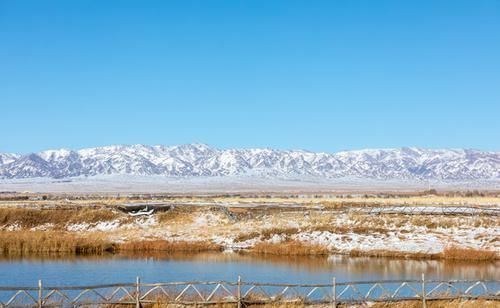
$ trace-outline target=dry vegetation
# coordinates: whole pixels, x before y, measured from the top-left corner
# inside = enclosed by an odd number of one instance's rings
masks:
[[[155,240],[144,240],[142,241],[132,241],[119,244],[116,248],[120,251],[145,252],[164,252],[168,253],[177,252],[197,252],[218,251],[222,251],[222,246],[210,242],[204,241],[177,241]]]
[[[183,224],[188,224],[193,222],[193,217],[195,214],[200,212],[200,209],[185,208],[177,207],[173,209],[166,212],[161,212],[157,214],[158,219],[159,223],[166,224],[170,223]]]
[[[12,225],[16,224],[22,228],[31,228],[46,224],[52,224],[56,228],[63,228],[65,225],[75,223],[94,223],[113,220],[118,218],[121,214],[107,209],[90,209],[86,208],[72,209],[47,209],[25,208],[0,208],[0,225]]]
[[[143,202],[149,200],[156,202],[169,202],[173,204],[202,203],[228,203],[253,204],[257,203],[278,204],[297,204],[316,205],[320,204],[329,207],[361,205],[469,205],[477,206],[490,205],[500,205],[500,192],[460,191],[439,192],[431,191],[401,193],[391,192],[382,193],[378,192],[368,192],[364,193],[354,192],[310,193],[242,194],[227,194],[208,196],[160,194],[148,194],[121,196],[110,194],[54,194],[50,195],[30,194],[0,194],[0,205],[8,204],[12,206],[21,205],[31,205],[35,206],[53,204],[88,206],[111,206],[131,202]],[[45,200],[32,200],[36,197]]]
[[[150,200],[155,202],[164,201],[173,205],[167,212],[157,212],[151,217],[132,217],[117,210],[115,206],[133,200],[125,198],[91,198],[87,196],[60,196],[60,200],[50,195],[47,200],[28,200],[0,201],[0,240],[1,254],[17,251],[32,252],[57,251],[79,253],[91,253],[111,250],[100,246],[113,247],[112,250],[137,251],[216,251],[224,249],[250,249],[253,253],[291,255],[321,255],[331,253],[385,257],[484,260],[498,259],[500,250],[500,218],[493,216],[461,216],[385,214],[377,215],[331,210],[339,207],[414,204],[440,206],[463,204],[477,206],[500,205],[500,196],[461,196],[415,195],[411,196],[379,195],[329,197],[321,196],[218,196],[200,197],[190,196],[166,197]],[[243,207],[250,204],[260,204],[257,208]],[[232,207],[221,207],[220,203],[236,205]],[[97,233],[100,241],[93,241]],[[319,204],[327,209],[317,209]],[[288,204],[299,206],[287,208]]]
[[[143,218],[133,218],[109,207],[131,201],[127,198],[81,199],[67,201],[59,200],[35,201],[24,200],[0,202],[0,255],[57,254],[102,254],[110,252],[157,253],[222,251],[224,246],[210,240],[210,236],[221,238],[230,235],[235,243],[256,240],[247,252],[256,254],[300,256],[304,255],[323,256],[333,253],[346,253],[353,256],[363,256],[481,261],[499,260],[500,256],[498,248],[499,236],[490,237],[491,249],[467,248],[450,244],[440,253],[409,252],[386,249],[340,251],[333,247],[328,248],[318,244],[296,240],[292,237],[300,232],[326,232],[342,235],[350,234],[370,236],[376,234],[394,236],[393,232],[408,233],[415,232],[413,228],[426,228],[426,232],[438,234],[448,229],[485,228],[487,233],[500,231],[500,218],[484,216],[474,217],[457,216],[365,215],[352,213],[339,217],[338,213],[330,214],[320,211],[298,210],[298,211],[230,209],[237,217],[236,221],[228,220],[224,213],[215,211],[210,207],[190,207],[176,206],[174,210],[154,214],[157,225],[152,227],[139,224],[130,226]],[[500,205],[500,196],[438,196],[434,195],[420,196],[365,196],[296,198],[298,197],[254,197],[232,196],[197,197],[187,196],[154,200],[176,203],[219,203],[253,204],[262,202],[268,204],[299,204],[307,207],[320,205],[327,209],[337,209],[341,207],[400,205],[431,205],[435,206],[466,205],[481,206]],[[500,307],[499,301],[475,300],[454,300],[450,301],[427,301],[427,308],[453,308]],[[93,224],[116,220],[124,225],[129,223],[128,227],[117,231],[97,232],[90,230],[79,232],[66,231],[69,224]],[[371,308],[385,308],[422,307],[422,301],[408,301],[395,303],[370,303]],[[293,303],[278,303],[258,305],[245,305],[245,307],[305,307],[304,302],[297,301]],[[208,214],[215,220],[200,224],[198,218]],[[170,307],[159,300],[157,304],[148,304],[143,307]],[[235,304],[219,304],[214,306],[221,308],[237,307]],[[37,231],[36,227],[51,225],[47,231]],[[19,226],[18,231],[8,231],[5,226]],[[162,234],[163,238],[154,238],[155,234]],[[337,307],[357,307],[352,305],[340,305]],[[50,208],[40,209],[48,204]]]
[[[44,254],[58,253],[81,254],[101,254],[105,252],[110,252],[115,250],[115,246],[104,238],[102,234],[94,234],[91,236],[80,236],[73,233],[53,231],[34,231],[30,232],[14,231],[5,231],[0,233],[0,253],[6,255]]]
[[[180,252],[193,252],[222,251],[222,246],[204,241],[179,241],[151,240],[133,241],[122,243],[114,243],[107,240],[105,235],[98,233],[88,234],[84,236],[77,235],[69,232],[53,231],[35,231],[31,232],[15,231],[0,232],[0,254],[8,255],[49,254],[54,254],[59,253],[63,254],[92,255],[101,254],[109,252],[161,252],[165,253]]]
[[[427,308],[486,308],[498,308],[500,305],[500,301],[479,299],[477,300],[445,300],[427,301]],[[402,301],[404,302],[390,303],[376,303],[369,307],[376,308],[422,308],[422,301]],[[340,307],[346,307],[345,305]]]
[[[264,240],[268,240],[272,238],[275,235],[288,237],[292,235],[297,233],[299,231],[298,228],[288,227],[284,228],[275,227],[271,228],[265,229],[261,231],[261,238]]]
[[[446,248],[443,252],[434,254],[430,253],[410,252],[383,250],[375,250],[367,251],[353,250],[348,255],[355,256],[383,257],[400,258],[423,259],[438,259],[449,260],[472,261],[488,261],[499,260],[500,256],[497,252],[490,250],[485,250],[469,248],[463,248],[451,246]]]
[[[328,249],[323,246],[305,243],[299,241],[295,241],[291,240],[286,242],[276,243],[261,242],[254,245],[250,251],[252,253],[260,254],[281,255],[298,256],[309,255],[313,256],[324,255],[328,255],[329,253]]]
[[[348,255],[357,257],[361,256],[378,257],[404,258],[417,259],[437,259],[450,260],[473,261],[491,261],[500,259],[500,255],[496,251],[454,247],[448,247],[441,253],[431,254],[427,253],[381,250],[371,250],[367,251],[355,250],[350,251]],[[334,253],[336,251],[331,251],[324,247],[324,246],[306,243],[294,240],[291,240],[277,243],[265,242],[259,242],[250,249],[250,253],[294,256],[297,255],[326,255]]]
[[[443,300],[427,301],[427,308],[497,308],[500,306],[500,302],[494,300],[475,299],[471,300]],[[379,308],[422,308],[422,302],[417,300],[413,301],[389,302],[380,302],[367,304],[338,304],[336,308],[360,308],[364,307]],[[243,303],[243,307],[248,308],[299,308],[303,307],[320,308],[332,307],[328,304],[315,304],[307,305],[301,300],[291,302],[280,302],[256,304]],[[157,303],[151,304],[146,304],[140,305],[144,308],[172,308],[195,307],[196,305],[189,305],[169,304],[163,303],[160,298]],[[217,304],[205,304],[204,307],[219,308],[235,308],[239,306],[235,303],[219,303]],[[131,307],[125,305],[108,305],[107,308],[120,308]]]
[[[79,235],[71,232],[55,231],[33,231],[29,232],[19,231],[2,231],[0,235],[0,254],[7,255],[39,254],[54,253],[87,254],[101,254],[107,252],[162,252],[166,253],[181,252],[192,252],[223,251],[223,246],[207,241],[180,241],[158,240],[138,240],[115,243],[108,240],[104,234],[98,233]],[[383,250],[374,250],[368,251],[352,250],[348,255],[355,256],[387,257],[400,258],[424,258],[453,260],[490,261],[500,259],[499,254],[494,251],[455,247],[451,246],[446,248],[442,253],[430,254]],[[265,241],[256,243],[249,251],[251,253],[260,254],[298,256],[308,255],[315,256],[327,255],[336,252],[329,250],[324,246],[302,242],[295,240],[289,240],[282,242],[273,242]],[[280,230],[275,230],[266,234],[279,234]]]
[[[442,259],[453,260],[457,260],[480,261],[486,261],[500,259],[500,255],[497,252],[489,250],[483,250],[467,248],[454,247],[448,247],[439,255]]]

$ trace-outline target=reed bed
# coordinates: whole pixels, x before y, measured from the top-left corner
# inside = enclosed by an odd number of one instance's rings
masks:
[[[163,252],[167,253],[180,252],[197,252],[222,251],[222,246],[206,241],[178,241],[156,240],[145,240],[131,241],[117,244],[106,239],[105,235],[96,233],[92,233],[84,235],[77,235],[71,232],[51,231],[32,231],[28,232],[16,231],[4,231],[0,233],[0,254],[7,255],[60,254],[91,255],[96,255],[108,252]]]
[[[28,208],[0,208],[0,225],[16,225],[22,228],[31,228],[47,224],[51,224],[56,228],[61,228],[68,224],[75,223],[95,223],[107,221],[111,221],[120,217],[121,214],[108,209],[91,209],[87,208],[71,209],[50,209]]]
[[[275,235],[283,236],[288,237],[295,234],[299,232],[299,228],[281,227],[275,227],[271,228],[265,229],[261,231],[261,239],[266,240],[270,239]]]
[[[404,251],[382,250],[369,250],[365,251],[361,250],[351,250],[348,254],[349,256],[358,257],[378,257],[397,258],[420,259],[439,259],[441,255],[432,253],[420,252],[408,252]]]
[[[131,241],[122,243],[117,246],[117,250],[121,251],[144,252],[197,252],[218,251],[222,251],[223,247],[219,245],[212,243],[208,241],[179,241],[157,240],[141,240],[137,241]]]
[[[451,246],[446,248],[443,252],[439,253],[413,252],[382,250],[374,250],[366,251],[354,250],[349,252],[350,257],[351,256],[386,257],[395,258],[428,259],[441,259],[446,260],[469,261],[492,261],[500,259],[500,255],[496,251],[467,248],[462,248],[454,246]]]
[[[312,255],[310,256],[327,255],[331,252],[325,247],[320,245],[312,244],[294,240],[284,242],[276,243],[264,242],[258,243],[251,248],[250,251],[252,253],[261,254],[280,255],[299,256]]]
[[[487,261],[496,260],[500,259],[500,255],[498,252],[490,250],[484,250],[468,248],[463,248],[452,246],[446,248],[440,255],[441,258],[449,260],[456,260],[479,261]]]
[[[102,254],[108,252],[153,252],[164,253],[185,252],[189,253],[208,252],[219,252],[223,250],[223,246],[207,241],[177,241],[156,239],[150,240],[133,240],[120,243],[114,243],[107,239],[106,235],[102,233],[93,233],[79,234],[74,232],[58,231],[0,231],[0,254],[7,255],[43,254],[52,253],[77,254]],[[384,250],[373,250],[367,251],[353,250],[347,253],[354,256],[424,259],[436,259],[470,261],[492,261],[500,259],[500,254],[496,251],[481,249],[463,248],[454,246],[450,246],[440,253],[411,252]],[[267,241],[259,242],[249,249],[250,253],[269,255],[308,256],[323,256],[335,253],[324,246],[295,240],[289,240],[276,243]]]
[[[0,233],[0,254],[7,255],[42,254],[62,253],[75,254],[101,254],[105,252],[110,252],[115,250],[115,245],[108,241],[102,236],[98,234],[94,234],[91,236],[81,236],[66,232],[48,231],[34,231],[30,232],[10,231],[4,231]]]

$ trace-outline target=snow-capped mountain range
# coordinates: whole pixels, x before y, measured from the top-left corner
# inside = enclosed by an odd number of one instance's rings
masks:
[[[303,177],[336,178],[351,177],[371,179],[440,180],[463,181],[485,179],[500,179],[500,152],[490,152],[460,149],[440,150],[413,148],[363,150],[332,153],[318,153],[298,150],[294,151],[266,149],[216,149],[200,143],[174,146],[120,145],[83,149],[75,151],[63,149],[46,151],[25,155],[6,153],[0,153],[0,179],[14,179],[38,177],[55,178],[67,178],[71,177],[124,174],[145,176],[150,175],[161,175],[173,177],[218,176],[243,175],[273,177]]]

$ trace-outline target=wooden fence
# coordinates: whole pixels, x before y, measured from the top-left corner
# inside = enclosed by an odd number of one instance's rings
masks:
[[[500,280],[481,280],[477,281],[463,280],[437,281],[426,280],[423,274],[421,280],[401,280],[338,282],[333,278],[329,284],[293,284],[245,282],[239,276],[237,281],[172,282],[158,283],[141,283],[139,276],[135,283],[111,284],[84,286],[45,286],[41,280],[36,287],[0,287],[0,307],[65,307],[119,305],[141,306],[154,303],[188,305],[232,304],[240,308],[244,306],[275,303],[326,304],[335,307],[340,304],[360,304],[370,302],[392,302],[408,300],[419,300],[425,308],[428,301],[458,299],[484,299],[500,301]]]

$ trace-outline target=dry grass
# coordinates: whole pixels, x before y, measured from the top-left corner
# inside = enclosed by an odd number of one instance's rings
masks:
[[[312,232],[316,231],[325,232],[329,232],[337,234],[347,234],[352,233],[366,235],[377,233],[383,234],[387,234],[390,230],[386,228],[374,226],[366,223],[363,225],[352,225],[348,226],[334,225],[314,225],[307,229],[308,231]]]
[[[316,205],[321,204],[327,207],[349,206],[356,205],[386,205],[390,204],[397,205],[405,204],[412,205],[496,205],[500,205],[500,195],[498,191],[485,194],[485,196],[475,195],[476,196],[469,195],[465,192],[457,192],[445,195],[422,194],[422,192],[398,193],[384,193],[373,191],[364,192],[369,195],[360,195],[360,192],[346,192],[334,196],[330,196],[335,193],[320,194],[313,196],[312,194],[307,198],[298,197],[299,192],[295,193],[269,194],[240,194],[205,196],[188,195],[183,196],[179,195],[173,196],[158,195],[154,196],[154,201],[161,202],[169,202],[173,204],[193,202],[191,203],[219,203],[223,202],[228,203],[298,203],[308,205]],[[0,202],[11,204],[29,204],[33,205],[46,204],[49,202],[66,202],[65,199],[70,199],[71,204],[77,204],[83,206],[99,204],[108,205],[112,205],[121,204],[129,202],[143,202],[149,199],[141,197],[140,199],[127,197],[105,196],[93,194],[55,194],[51,195],[48,201],[37,201],[27,200],[30,195],[22,195],[16,194],[20,199],[13,198],[14,196],[5,196],[1,198]]]
[[[256,238],[260,237],[261,234],[259,232],[255,231],[248,233],[243,233],[238,235],[234,240],[236,242],[242,242]]]
[[[326,247],[320,245],[310,244],[298,241],[292,240],[289,241],[278,243],[261,242],[253,246],[250,250],[251,253],[261,254],[282,255],[296,256],[313,255],[327,255],[330,253]]]
[[[101,254],[107,252],[116,252],[120,251],[129,252],[193,252],[222,251],[222,246],[204,241],[176,241],[154,240],[131,241],[119,244],[113,243],[106,239],[104,235],[94,233],[83,236],[68,232],[54,231],[33,231],[29,232],[15,231],[5,231],[0,233],[0,254],[7,255],[49,254],[52,253],[77,254]]]
[[[456,196],[437,196],[427,195],[425,196],[409,196],[405,197],[401,196],[397,197],[385,197],[379,196],[370,198],[360,197],[328,198],[319,198],[310,202],[313,204],[320,204],[328,208],[337,208],[345,206],[366,206],[389,205],[426,205],[439,206],[462,205],[474,205],[478,206],[489,205],[496,205],[500,204],[500,197],[482,197],[478,196],[474,197]]]
[[[108,209],[89,209],[85,208],[75,209],[45,209],[23,208],[0,208],[0,225],[17,225],[22,228],[31,228],[47,224],[52,224],[56,228],[61,228],[67,224],[76,223],[94,223],[113,220],[119,217],[121,215]]]
[[[427,301],[427,308],[495,308],[499,307],[500,302],[494,300],[475,299],[471,300],[443,300]],[[286,302],[260,303],[244,303],[243,307],[252,308],[297,308],[302,307],[321,308],[332,307],[328,304],[310,304],[308,305],[300,299],[296,301]],[[412,301],[390,302],[379,302],[368,305],[354,304],[338,304],[337,308],[359,308],[363,307],[380,308],[422,308],[422,302],[417,300]],[[163,298],[159,298],[155,304],[143,304],[142,307],[147,308],[166,308],[193,307],[197,306],[195,304],[189,305],[169,304],[163,303]],[[235,308],[239,305],[235,303],[216,303],[214,304],[204,304],[205,307],[222,308]],[[125,305],[107,305],[106,308],[120,308],[131,307]]]
[[[254,231],[247,233],[242,233],[237,236],[234,240],[236,242],[241,242],[252,239],[257,238],[261,240],[267,240],[271,239],[274,235],[283,236],[288,239],[292,235],[296,234],[300,231],[298,228],[286,227],[274,227],[272,228],[263,229],[263,230],[259,232],[258,231]]]
[[[398,258],[421,259],[439,259],[439,254],[433,254],[422,252],[407,252],[403,251],[383,250],[370,250],[366,251],[358,250],[351,250],[349,253],[350,256],[359,257],[379,257]]]
[[[278,227],[273,227],[275,228],[270,228],[262,230],[261,233],[261,237],[263,240],[267,240],[271,238],[275,235],[279,235],[290,236],[294,234],[298,233],[299,230],[297,228],[285,227],[282,228]]]
[[[401,215],[395,214],[373,215],[367,215],[356,213],[349,213],[348,218],[353,224],[346,227],[354,229],[351,232],[362,234],[373,232],[382,233],[389,231],[406,227],[425,227],[432,230],[439,228],[452,228],[475,227],[496,228],[500,227],[500,220],[495,217],[483,216],[454,216],[432,215]],[[342,233],[346,226],[335,226],[335,220],[327,220],[329,216],[327,214],[322,220],[315,224],[318,231],[326,231],[333,230],[332,232]]]
[[[427,308],[479,308],[477,307],[486,308],[496,308],[500,307],[500,301],[478,299],[478,300],[446,300],[427,301]],[[376,308],[422,308],[422,301],[401,301],[403,302],[391,303],[383,302],[377,303],[369,307]]]
[[[117,248],[120,251],[147,252],[197,252],[218,251],[222,251],[222,246],[206,241],[178,241],[156,240],[142,240],[140,241],[132,241],[119,244]]]
[[[26,232],[14,231],[10,232],[0,232],[0,253],[6,255],[42,254],[57,253],[84,254],[101,254],[105,252],[109,252],[115,249],[114,245],[99,234],[94,234],[85,237],[66,232],[46,231],[40,231]]]
[[[194,218],[195,214],[201,212],[199,211],[203,209],[188,207],[184,208],[180,207],[175,208],[165,212],[161,212],[156,214],[159,223],[164,224],[169,224],[173,223],[180,224],[189,224],[193,223]]]
[[[442,253],[409,252],[385,250],[373,250],[367,251],[353,250],[349,252],[349,255],[354,256],[383,257],[400,258],[423,259],[440,259],[449,260],[472,261],[491,261],[500,259],[500,255],[496,251],[474,249],[470,248],[461,248],[452,246],[447,248]]]
[[[51,205],[58,209],[45,209],[27,208],[0,208],[0,230],[43,230],[64,231],[69,224],[91,224],[86,230],[91,233],[93,223],[117,220],[121,223],[118,228],[111,229],[110,238],[133,238],[138,240],[118,245],[129,251],[197,251],[220,250],[219,246],[209,243],[210,239],[235,237],[234,242],[242,242],[252,239],[267,242],[275,236],[285,243],[277,244],[262,243],[255,246],[254,252],[282,255],[304,255],[327,254],[327,248],[293,241],[294,235],[303,232],[327,231],[339,235],[338,240],[344,242],[352,240],[355,247],[361,247],[350,234],[368,235],[388,237],[388,232],[392,232],[402,241],[413,238],[411,232],[417,232],[416,227],[426,227],[432,235],[436,234],[442,240],[457,243],[456,237],[452,237],[454,230],[442,230],[448,228],[455,228],[469,232],[474,235],[474,242],[464,236],[462,245],[475,245],[480,241],[490,244],[492,250],[497,250],[498,237],[494,232],[500,225],[500,221],[496,217],[480,216],[476,217],[456,216],[451,217],[424,215],[363,215],[358,213],[340,214],[333,211],[321,211],[270,209],[264,207],[257,209],[240,208],[230,209],[239,216],[232,221],[214,205],[204,206],[176,205],[175,202],[229,202],[252,203],[265,202],[269,204],[280,203],[291,203],[311,205],[323,204],[328,206],[345,205],[372,205],[377,202],[382,204],[405,200],[406,205],[425,201],[428,205],[446,201],[459,202],[464,201],[457,198],[416,197],[398,198],[317,198],[308,199],[292,197],[288,198],[264,198],[222,197],[204,198],[178,197],[166,200],[173,203],[173,208],[167,212],[156,212],[145,228],[141,223],[143,217],[137,218],[105,208],[85,208],[96,200],[72,201],[68,210],[58,204],[66,201],[53,200]],[[352,251],[351,255],[410,258],[428,258],[458,260],[485,260],[498,259],[494,251],[462,250],[452,247],[439,254],[413,253],[397,251]],[[173,239],[190,239],[194,233],[201,238],[206,238],[208,242],[146,240],[152,234],[172,234]],[[467,202],[480,201],[484,203],[493,201],[485,198],[466,198]],[[108,205],[127,201],[111,199],[100,202]],[[474,228],[481,226],[489,229],[485,231],[475,232]],[[79,232],[74,232],[76,239]],[[277,250],[273,246],[281,246]]]
[[[451,246],[446,248],[440,255],[441,258],[449,260],[457,260],[480,261],[487,261],[500,259],[500,255],[495,251],[487,250],[483,250],[468,248],[462,248]]]

